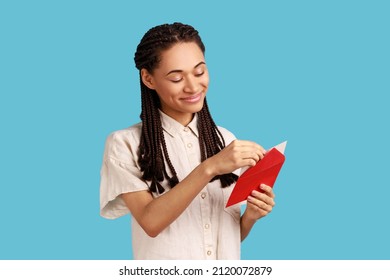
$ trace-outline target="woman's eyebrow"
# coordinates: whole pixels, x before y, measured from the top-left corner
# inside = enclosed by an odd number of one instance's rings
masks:
[[[172,70],[166,74],[166,76],[170,75],[172,73],[181,73],[184,71],[182,70]],[[202,61],[200,62],[196,65],[195,64],[194,69],[198,67],[203,64],[204,64],[206,63]]]

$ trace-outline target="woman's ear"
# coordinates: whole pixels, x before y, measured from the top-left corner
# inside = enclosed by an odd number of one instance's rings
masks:
[[[142,80],[145,85],[146,86],[150,89],[155,90],[153,78],[149,71],[143,68],[142,70],[141,68],[141,76]]]

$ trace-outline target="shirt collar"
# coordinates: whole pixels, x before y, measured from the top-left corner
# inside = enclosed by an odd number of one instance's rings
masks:
[[[183,125],[160,110],[159,110],[162,127],[165,131],[173,137],[178,133],[182,133],[186,131],[186,129],[190,129],[194,134],[197,137],[199,137],[198,129],[197,127],[198,117],[196,113],[195,113],[193,118],[190,123],[186,126],[183,126]]]

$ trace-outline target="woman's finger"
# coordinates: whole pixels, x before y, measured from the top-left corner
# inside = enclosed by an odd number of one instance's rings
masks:
[[[260,154],[259,156],[256,152],[252,151],[248,151],[246,152],[242,152],[241,155],[243,159],[252,159],[256,161],[257,163],[260,159]]]
[[[243,151],[247,151],[249,150],[254,151],[261,156],[261,158],[265,155],[266,151],[262,146],[254,142],[245,140],[234,140],[231,144],[234,146],[239,147],[243,149]]]
[[[275,206],[275,202],[273,198],[269,196],[265,193],[262,193],[258,191],[254,190],[255,191],[252,191],[251,195],[258,200],[263,202],[272,207]]]
[[[249,196],[248,199],[248,203],[250,203],[254,205],[260,209],[267,212],[268,213],[272,211],[272,206],[261,200],[255,198],[251,196]]]
[[[264,193],[266,193],[269,197],[274,198],[275,198],[275,195],[273,191],[273,187],[272,189],[270,186],[263,184],[261,184],[260,187],[260,189],[264,191]]]

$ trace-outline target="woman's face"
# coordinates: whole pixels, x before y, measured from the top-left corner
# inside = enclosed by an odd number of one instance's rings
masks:
[[[196,43],[178,43],[169,49],[161,53],[161,60],[158,67],[154,70],[152,74],[143,68],[141,74],[144,84],[150,88],[156,91],[160,99],[162,111],[185,126],[192,120],[193,114],[201,110],[203,106],[205,96],[208,88],[209,78],[204,56],[201,50]]]

